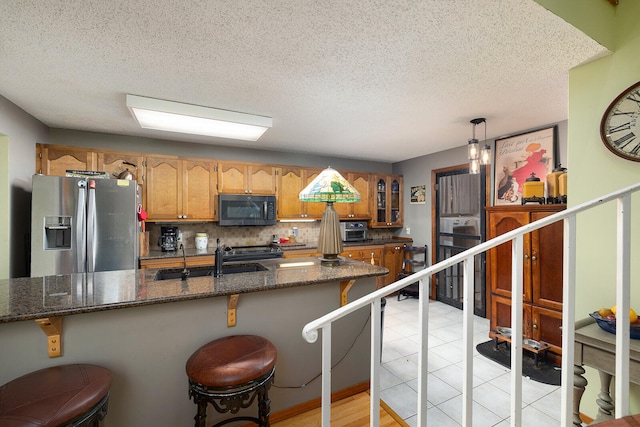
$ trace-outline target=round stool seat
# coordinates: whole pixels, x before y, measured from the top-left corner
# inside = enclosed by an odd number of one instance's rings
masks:
[[[0,388],[0,425],[7,426],[58,426],[79,420],[100,410],[106,411],[106,404],[111,384],[111,374],[109,370],[99,366],[83,364],[73,364],[47,368],[27,374],[11,381]]]
[[[277,357],[277,351],[274,345],[266,339],[259,336],[249,335],[240,335],[221,338],[208,343],[196,350],[188,360],[186,366],[186,372],[189,379],[194,382],[209,387],[225,387],[237,385],[249,382],[269,373],[274,367]]]

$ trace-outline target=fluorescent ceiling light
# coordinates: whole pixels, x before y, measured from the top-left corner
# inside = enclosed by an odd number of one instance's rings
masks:
[[[126,103],[139,124],[143,128],[191,134],[255,141],[261,137],[268,128],[272,127],[272,118],[218,109],[137,96],[127,94]]]

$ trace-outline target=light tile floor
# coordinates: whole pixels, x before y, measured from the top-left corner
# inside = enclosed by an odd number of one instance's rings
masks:
[[[462,311],[437,301],[429,301],[429,315],[427,417],[429,426],[445,427],[462,425]],[[381,398],[411,426],[417,426],[418,326],[418,299],[411,298],[399,300],[394,296],[389,296],[385,307],[381,375]],[[489,320],[475,316],[474,320],[473,411],[473,425],[479,427],[499,426],[506,427],[510,425],[510,370],[480,355],[475,349],[476,345],[488,340]],[[560,426],[560,388],[523,378],[523,426]]]

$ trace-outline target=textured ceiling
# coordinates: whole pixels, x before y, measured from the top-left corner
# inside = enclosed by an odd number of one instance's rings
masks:
[[[486,117],[488,139],[567,119],[568,69],[606,54],[606,49],[531,0],[397,0],[323,0],[212,0],[190,1],[126,0],[13,0],[0,3],[0,94],[50,127],[74,129],[205,143],[322,154],[390,162],[403,160],[463,145],[472,133],[471,118]],[[127,93],[273,117],[273,127],[256,143],[140,130],[124,104]]]

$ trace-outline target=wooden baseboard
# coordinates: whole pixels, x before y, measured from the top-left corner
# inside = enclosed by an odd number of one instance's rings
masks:
[[[310,401],[304,402],[287,409],[270,414],[270,422],[274,423],[282,421],[304,413],[317,408],[321,407],[321,397]],[[364,382],[336,392],[331,394],[331,401],[334,402],[369,390],[370,385],[369,381]]]
[[[385,411],[399,424],[403,427],[410,427],[392,408],[387,405],[384,401],[380,400],[380,404],[381,408]]]
[[[582,413],[579,414],[579,415],[582,421],[583,422],[588,425],[592,422],[593,422],[593,419]]]

